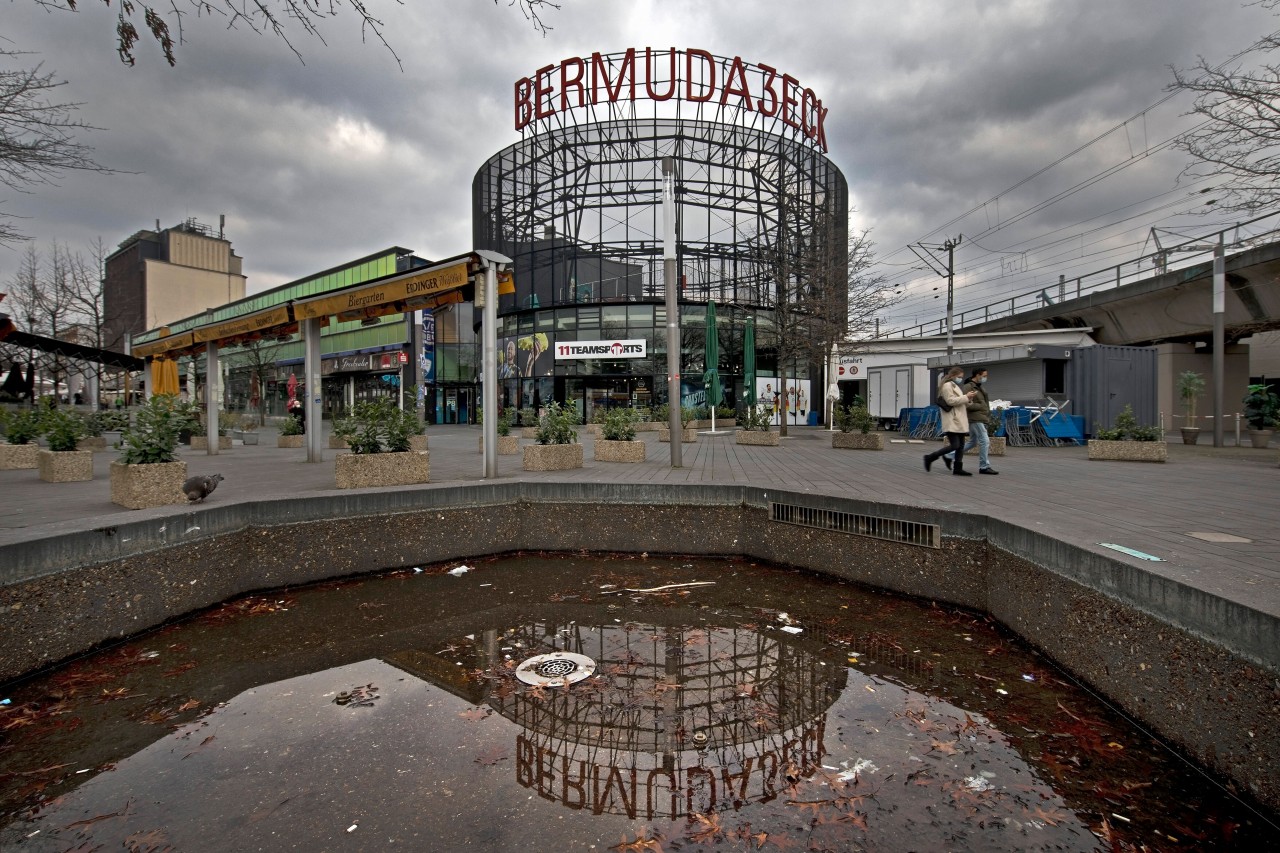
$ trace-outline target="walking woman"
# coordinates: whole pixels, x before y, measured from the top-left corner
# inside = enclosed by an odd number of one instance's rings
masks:
[[[950,408],[941,412],[941,424],[949,445],[925,455],[923,459],[925,470],[929,471],[933,462],[944,455],[950,453],[954,454],[951,474],[961,476],[971,476],[972,472],[963,471],[964,444],[969,432],[969,424],[966,406],[974,398],[974,392],[964,392],[961,388],[964,378],[964,368],[956,366],[949,368],[938,388],[938,399]]]

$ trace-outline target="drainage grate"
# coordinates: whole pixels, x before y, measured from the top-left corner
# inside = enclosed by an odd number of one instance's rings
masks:
[[[584,655],[567,652],[555,652],[532,657],[520,664],[516,671],[516,677],[523,683],[540,687],[563,687],[586,678],[594,674],[596,667],[595,661]]]
[[[941,548],[941,530],[937,525],[770,502],[769,509],[771,521],[868,537],[888,541],[934,548]]]

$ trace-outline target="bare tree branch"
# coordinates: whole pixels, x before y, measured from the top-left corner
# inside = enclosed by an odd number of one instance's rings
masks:
[[[137,62],[135,51],[144,31],[150,33],[169,65],[176,65],[174,30],[177,44],[185,43],[181,18],[192,11],[198,16],[223,15],[230,30],[242,26],[257,34],[269,33],[279,38],[301,62],[303,55],[294,40],[296,32],[326,44],[320,29],[323,23],[342,14],[344,3],[359,21],[363,40],[379,42],[402,67],[401,59],[385,36],[386,23],[371,11],[367,0],[168,0],[167,10],[136,0],[118,0],[116,24],[117,52],[122,62],[131,66]],[[552,29],[542,18],[547,10],[559,10],[561,4],[547,0],[493,0],[518,8],[525,18],[544,36]],[[37,4],[53,10],[79,12],[78,0],[32,0]],[[102,0],[110,8],[113,0]],[[398,5],[403,5],[403,0],[393,0]]]
[[[1245,212],[1255,212],[1280,202],[1280,65],[1266,61],[1253,70],[1243,70],[1242,58],[1268,55],[1280,48],[1280,38],[1273,34],[1263,38],[1230,62],[1211,67],[1203,58],[1190,70],[1173,69],[1174,81],[1168,89],[1195,94],[1194,108],[1187,114],[1202,117],[1203,121],[1177,140],[1176,145],[1194,159],[1183,173],[1191,177],[1223,177],[1226,183],[1218,187],[1217,209]],[[1264,0],[1260,5],[1270,8],[1277,5],[1278,0]]]

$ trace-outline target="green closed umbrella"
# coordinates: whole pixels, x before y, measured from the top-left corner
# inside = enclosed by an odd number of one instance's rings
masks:
[[[744,381],[745,386],[744,393],[745,401],[747,405],[754,408],[757,402],[756,391],[756,365],[754,316],[749,316],[746,321],[743,347]]]
[[[722,403],[721,385],[718,370],[718,339],[716,325],[715,301],[710,301],[706,307],[706,322],[705,371],[703,377],[706,400],[711,410],[712,432],[715,433],[715,423],[716,407]]]

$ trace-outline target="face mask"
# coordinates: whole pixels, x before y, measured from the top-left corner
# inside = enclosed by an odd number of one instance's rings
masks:
[[[960,385],[962,385],[964,381],[962,377],[958,377],[953,380],[955,384]]]
[[[976,378],[976,384],[982,384],[986,382],[987,381],[987,377],[980,377]]]

